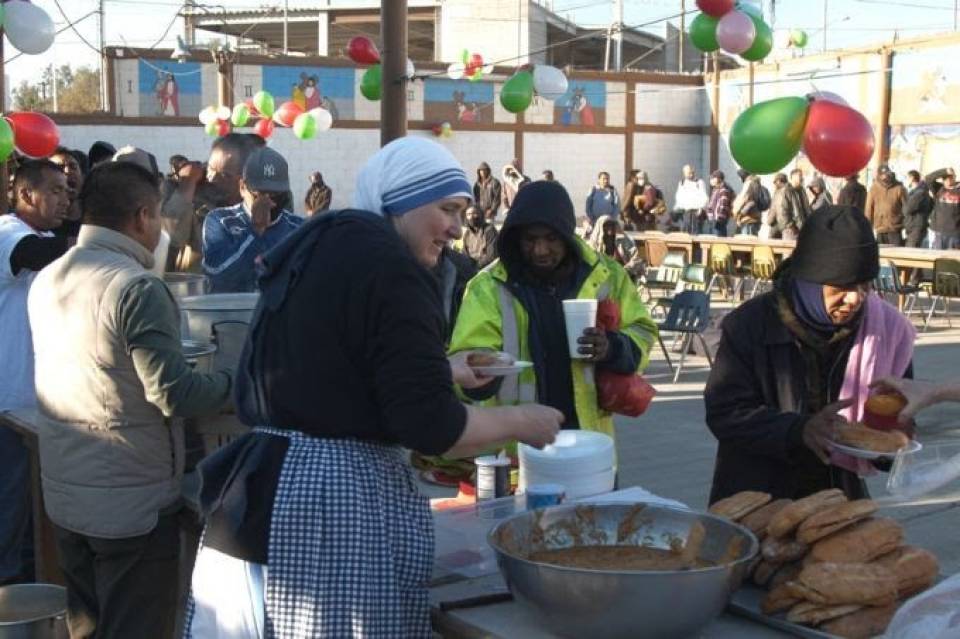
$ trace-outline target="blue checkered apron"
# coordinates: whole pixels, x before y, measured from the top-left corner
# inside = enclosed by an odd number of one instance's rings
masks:
[[[271,523],[265,596],[265,639],[361,638],[415,638],[431,636],[427,585],[431,575],[434,550],[433,523],[428,501],[420,493],[401,448],[367,441],[316,438],[294,431],[257,428],[261,432],[288,437],[290,441],[278,483]]]

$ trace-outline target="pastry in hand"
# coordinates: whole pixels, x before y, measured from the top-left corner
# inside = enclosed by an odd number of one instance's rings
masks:
[[[895,453],[909,444],[909,439],[906,434],[898,430],[878,430],[859,423],[847,423],[838,427],[836,433],[836,441],[841,444],[862,450],[880,453]]]
[[[472,368],[480,367],[501,366],[508,366],[513,364],[513,359],[508,355],[501,353],[478,351],[468,353],[466,360],[467,365]]]

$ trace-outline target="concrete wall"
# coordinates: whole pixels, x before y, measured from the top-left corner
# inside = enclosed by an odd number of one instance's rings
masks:
[[[674,204],[676,188],[680,178],[682,165],[691,164],[702,178],[708,170],[709,148],[709,136],[650,133],[636,133],[634,137],[634,167],[647,172],[652,182],[662,190],[667,202],[668,208],[672,208]]]
[[[611,134],[590,134],[524,133],[524,172],[533,179],[539,179],[543,170],[548,169],[553,171],[557,180],[565,186],[571,197],[578,215],[584,215],[586,197],[601,170],[610,173],[612,184],[620,191],[625,181],[623,162],[625,154],[624,136]]]

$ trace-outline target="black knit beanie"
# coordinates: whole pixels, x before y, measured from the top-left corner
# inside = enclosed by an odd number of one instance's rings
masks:
[[[791,270],[794,277],[816,283],[845,287],[874,280],[879,272],[879,250],[871,225],[862,213],[849,206],[827,206],[807,218],[802,227],[791,261]]]

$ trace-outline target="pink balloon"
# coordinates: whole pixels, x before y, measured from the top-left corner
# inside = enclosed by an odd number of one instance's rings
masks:
[[[722,49],[732,54],[739,54],[747,50],[751,47],[756,36],[756,28],[750,16],[740,10],[733,10],[724,15],[719,21],[717,28],[717,41]]]
[[[833,92],[825,91],[816,91],[807,95],[808,98],[815,101],[818,100],[824,100],[845,106],[849,106],[849,103],[841,96]]]

